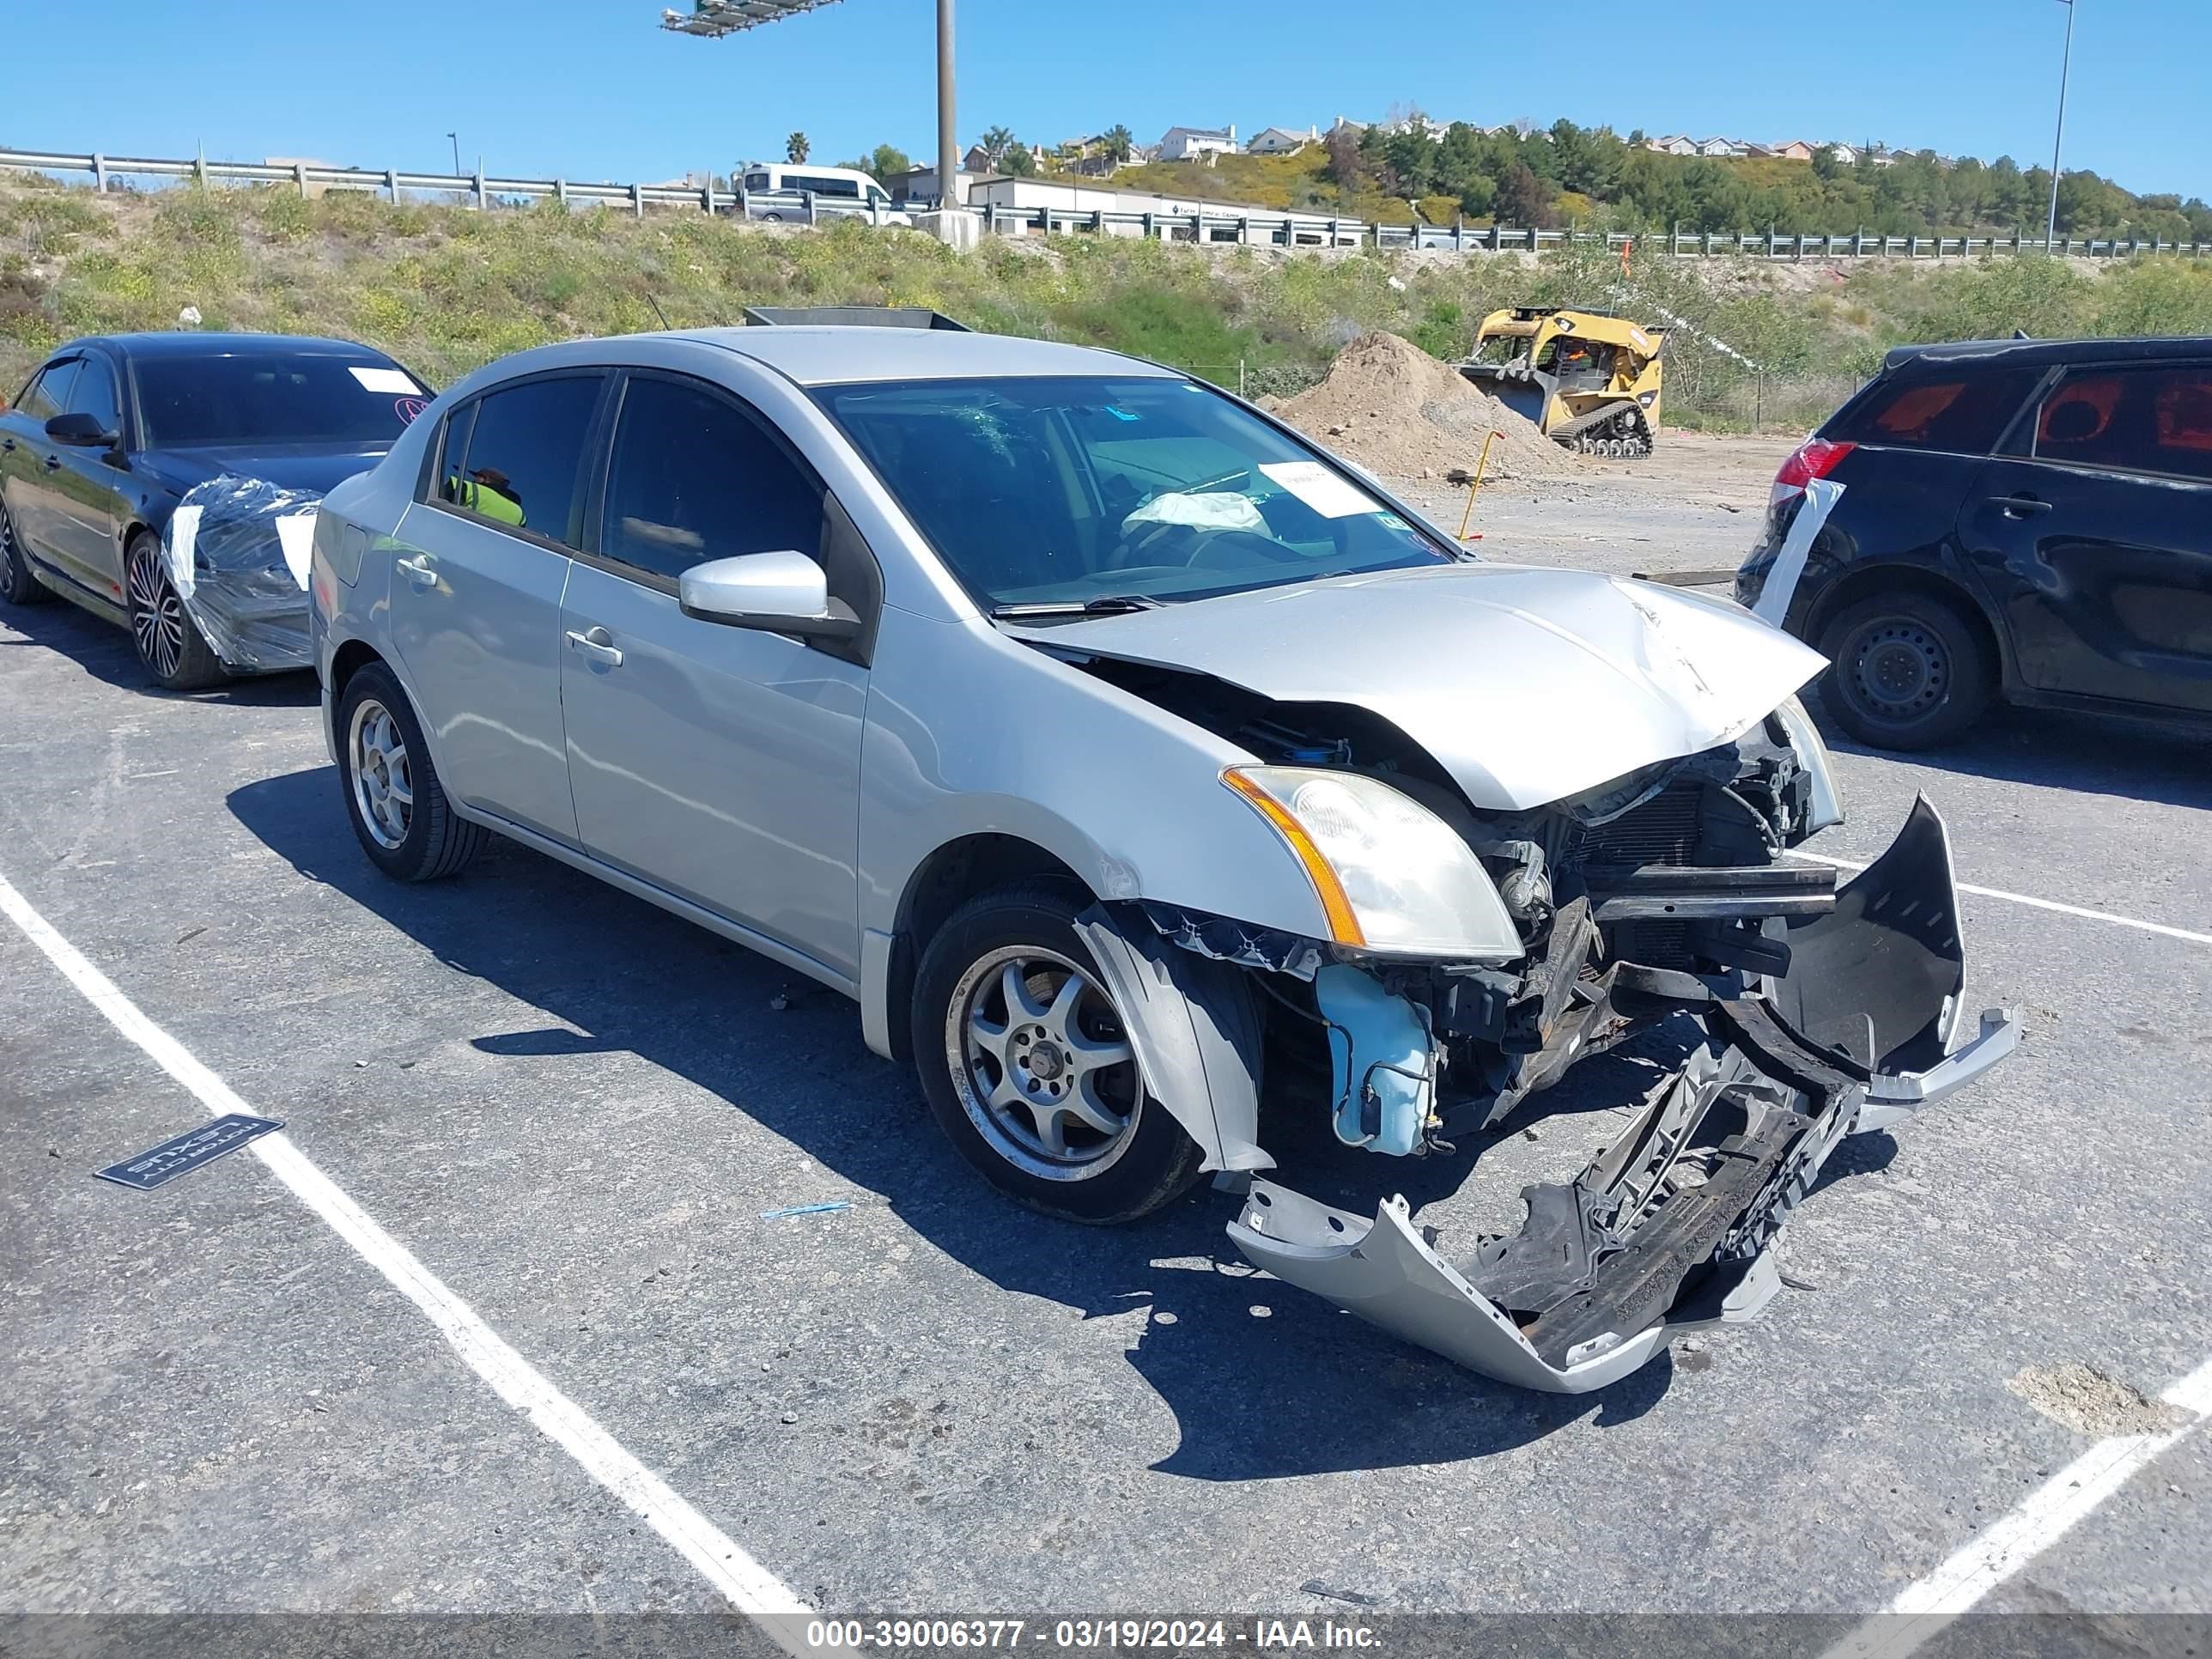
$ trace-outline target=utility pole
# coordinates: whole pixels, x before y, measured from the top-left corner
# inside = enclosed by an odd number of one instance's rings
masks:
[[[940,185],[940,211],[946,211],[964,206],[964,195],[958,181],[954,58],[954,0],[937,0],[938,166]]]
[[[2070,69],[2070,50],[2076,0],[2059,0],[2068,9],[2068,17],[2052,164],[2049,213],[2047,221],[2045,246],[2047,253],[2055,251],[2056,226],[2065,106]]]
[[[940,236],[953,240],[952,216],[966,205],[958,177],[958,157],[955,130],[954,0],[937,0],[938,161],[940,182]],[[694,0],[690,12],[666,9],[662,14],[661,26],[665,31],[719,40],[740,31],[817,9],[831,0]]]
[[[457,131],[449,131],[447,136],[453,145],[453,176],[459,176],[461,165],[458,144]]]

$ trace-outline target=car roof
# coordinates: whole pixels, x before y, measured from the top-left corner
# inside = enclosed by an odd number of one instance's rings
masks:
[[[1895,347],[1885,356],[1885,368],[1893,369],[1910,364],[1956,364],[2044,367],[2057,363],[2152,361],[2177,355],[2212,356],[2212,336],[2075,339],[2017,339],[1954,342]]]
[[[1111,351],[1017,337],[960,331],[857,325],[753,326],[678,331],[678,336],[749,356],[803,386],[914,380],[1066,375],[1180,378],[1174,371]]]
[[[95,335],[72,340],[49,356],[57,356],[82,348],[98,347],[137,358],[191,357],[265,353],[294,356],[369,356],[390,362],[384,353],[373,347],[342,339],[255,332],[213,332],[189,330]]]

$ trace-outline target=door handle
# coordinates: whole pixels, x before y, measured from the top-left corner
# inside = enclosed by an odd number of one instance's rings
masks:
[[[427,557],[419,556],[413,559],[398,561],[393,567],[418,588],[426,588],[434,585],[437,580],[434,569]]]
[[[569,645],[592,662],[608,667],[620,666],[623,659],[623,653],[612,644],[611,636],[604,627],[593,627],[586,632],[568,631],[565,636]]]
[[[1990,503],[1998,507],[2008,518],[2018,520],[2051,510],[2053,504],[2029,495],[2013,495],[1990,498]]]

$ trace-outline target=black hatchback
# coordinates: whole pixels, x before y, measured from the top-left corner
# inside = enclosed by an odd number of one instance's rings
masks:
[[[1829,656],[1823,704],[1850,735],[1876,747],[1925,750],[1958,738],[1998,697],[2020,705],[2136,715],[2212,727],[2212,338],[2023,341],[1904,347],[1889,353],[1881,373],[1788,459],[1776,477],[1763,536],[1736,576],[1736,597]]]

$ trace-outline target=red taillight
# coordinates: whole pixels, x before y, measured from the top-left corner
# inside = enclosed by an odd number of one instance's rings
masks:
[[[1813,480],[1825,477],[1856,447],[1852,442],[1827,441],[1815,437],[1808,440],[1786,459],[1773,480],[1775,492],[1802,489]]]

